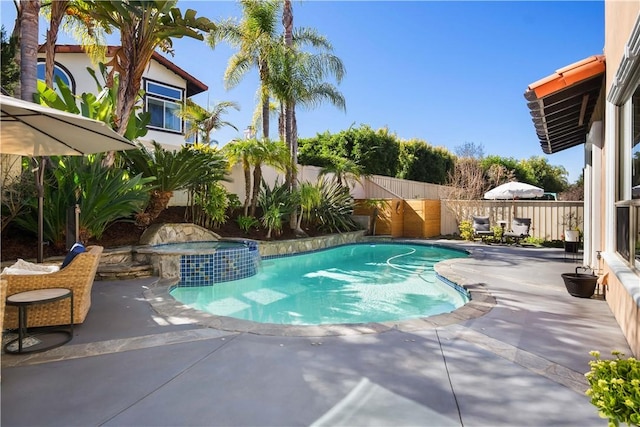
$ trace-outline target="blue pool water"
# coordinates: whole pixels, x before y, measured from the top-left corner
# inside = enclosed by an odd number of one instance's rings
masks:
[[[445,259],[467,257],[465,252],[442,247],[412,244],[361,244],[347,245],[321,251],[264,260],[257,275],[243,279],[206,286],[178,286],[171,291],[172,296],[187,306],[214,314],[265,323],[304,325],[360,323],[390,321],[423,317],[452,311],[469,301],[466,293],[439,279],[433,269],[434,264]]]

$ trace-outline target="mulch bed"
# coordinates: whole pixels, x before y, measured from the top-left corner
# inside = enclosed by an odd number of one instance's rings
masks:
[[[14,261],[19,258],[26,259],[35,259],[37,255],[37,240],[36,236],[28,234],[9,225],[2,233],[0,237],[0,261]],[[118,222],[107,228],[99,241],[92,239],[87,244],[97,244],[107,248],[111,248],[124,246],[137,245],[141,236],[145,229],[137,226],[131,222]],[[261,229],[251,230],[248,234],[242,231],[235,220],[236,214],[220,227],[212,230],[223,237],[239,237],[257,240],[266,240],[266,230]],[[152,223],[185,223],[185,207],[169,207]],[[68,251],[64,248],[57,248],[45,244],[43,257],[62,256]],[[272,238],[272,240],[288,240],[296,237],[286,224],[281,235]],[[314,229],[305,229],[309,236],[316,236],[324,234]]]

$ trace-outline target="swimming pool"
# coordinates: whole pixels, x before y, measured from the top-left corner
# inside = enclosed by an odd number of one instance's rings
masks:
[[[244,279],[207,286],[176,286],[170,292],[175,299],[192,308],[213,314],[264,323],[299,325],[312,325],[381,322],[415,318],[450,312],[468,302],[468,295],[464,289],[438,277],[433,270],[434,264],[445,259],[467,257],[467,252],[438,246],[412,244],[377,243],[373,244],[351,244],[324,250],[284,257],[264,259],[257,275]]]

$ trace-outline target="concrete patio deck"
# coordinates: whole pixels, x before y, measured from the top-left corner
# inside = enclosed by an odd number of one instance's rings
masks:
[[[496,300],[490,311],[467,317],[455,316],[408,327],[402,323],[383,332],[312,336],[264,335],[218,329],[197,323],[197,317],[171,316],[164,310],[156,311],[144,296],[153,296],[155,278],[94,283],[93,304],[85,323],[76,327],[73,341],[62,347],[30,356],[2,355],[1,386],[1,422],[3,426],[310,426],[607,426],[584,394],[590,350],[597,350],[607,357],[613,349],[632,354],[605,301],[570,297],[559,274],[573,271],[578,264],[565,259],[562,249],[526,248],[440,241],[472,251],[472,257],[448,263],[442,273],[468,285],[480,285]]]

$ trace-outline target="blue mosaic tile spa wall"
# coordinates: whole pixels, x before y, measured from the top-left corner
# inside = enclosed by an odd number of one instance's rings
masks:
[[[180,282],[179,286],[205,286],[217,283],[242,279],[256,274],[259,267],[260,257],[256,242],[247,241],[244,247],[237,248],[219,249],[213,253],[193,255],[182,255],[180,258]]]

